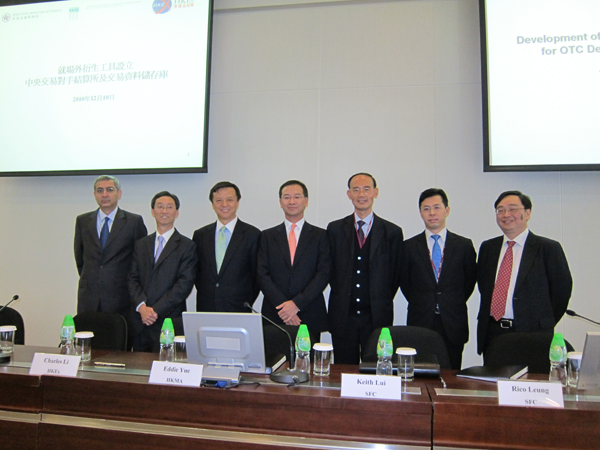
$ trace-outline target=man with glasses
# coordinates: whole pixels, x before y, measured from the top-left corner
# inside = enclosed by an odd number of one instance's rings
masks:
[[[192,240],[180,234],[173,224],[179,215],[180,202],[177,196],[167,191],[161,191],[151,199],[151,212],[156,222],[156,232],[138,241],[135,245],[133,261],[129,275],[129,288],[132,310],[131,331],[133,351],[151,352],[158,350],[160,332],[165,319],[181,317],[182,312],[186,310],[186,300],[193,288],[196,272],[197,255],[196,246]]]
[[[370,335],[375,329],[392,325],[394,320],[393,301],[399,286],[400,256],[403,239],[402,229],[393,223],[383,219],[373,213],[373,205],[379,191],[374,177],[367,173],[357,173],[349,178],[347,195],[354,207],[353,214],[330,223],[327,228],[331,251],[332,265],[330,281],[331,291],[329,299],[329,322],[334,350],[335,362],[339,364],[358,364]]]
[[[103,174],[94,181],[94,196],[99,206],[97,210],[80,215],[76,219],[74,246],[75,261],[80,278],[79,283],[77,313],[92,311],[113,312],[127,316],[130,304],[127,283],[127,275],[130,269],[135,242],[148,234],[142,216],[122,210],[117,206],[122,194],[120,182],[117,178]]]
[[[481,296],[480,310],[478,316],[478,354],[482,353],[496,336],[512,332],[528,332],[545,331],[551,333],[566,311],[572,290],[572,280],[568,264],[560,243],[553,240],[535,235],[527,229],[527,223],[531,216],[532,204],[531,199],[519,191],[508,191],[501,193],[494,205],[497,224],[503,232],[502,236],[483,242],[479,250],[478,267],[478,285]]]
[[[306,324],[310,332],[316,335],[328,330],[327,312],[323,291],[329,282],[330,264],[329,244],[325,230],[309,224],[304,218],[304,211],[308,204],[308,190],[305,184],[296,180],[291,180],[284,183],[279,190],[279,201],[285,217],[284,222],[278,226],[262,231],[259,245],[257,270],[259,285],[264,295],[262,310],[264,315],[277,323],[291,325]]]
[[[450,357],[451,368],[455,370],[461,369],[463,348],[469,337],[467,302],[474,289],[477,277],[476,256],[472,241],[447,230],[445,221],[450,212],[447,194],[441,189],[431,188],[422,192],[419,199],[419,208],[421,217],[425,225],[425,231],[409,239],[404,242],[400,275],[401,279],[400,284],[402,291],[408,302],[407,325],[427,328],[438,332],[444,340]]]

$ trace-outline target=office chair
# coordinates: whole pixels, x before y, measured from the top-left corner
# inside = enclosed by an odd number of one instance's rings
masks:
[[[553,336],[553,332],[515,332],[498,336],[492,340],[488,347],[484,352],[484,365],[491,366],[528,365],[528,372],[535,373],[543,373],[548,374],[550,369],[549,354],[550,347]],[[573,351],[573,347],[569,342],[565,340],[566,346],[568,351]]]
[[[3,311],[0,312],[0,326],[9,325],[13,325],[17,327],[15,335],[14,343],[18,345],[24,345],[25,337],[24,323],[22,317],[20,313],[14,309],[10,307],[6,307]]]
[[[410,347],[416,349],[418,355],[435,355],[437,359],[441,369],[450,369],[450,361],[446,346],[441,336],[436,332],[432,330],[420,327],[412,326],[390,326],[389,329],[392,337],[394,352],[397,347]],[[368,340],[365,351],[363,353],[363,362],[373,362],[377,361],[377,344],[379,336],[381,332],[381,328],[377,328],[371,335]],[[396,356],[394,353],[393,357],[395,360]]]
[[[271,324],[266,325],[264,320],[263,322],[263,335],[265,352],[265,356],[268,361],[271,356],[284,355],[289,359],[290,346],[287,336],[280,330]],[[292,341],[292,345],[295,345],[295,341],[299,326],[285,325],[280,326],[290,334]],[[314,344],[320,341],[320,334],[312,333],[309,329],[309,333],[311,341],[311,358],[314,358],[312,347]]]
[[[74,316],[75,327],[76,331],[90,331],[94,333],[92,340],[92,349],[99,349],[123,351],[127,350],[127,340],[128,334],[126,321],[124,317],[116,313],[96,312],[85,312]]]

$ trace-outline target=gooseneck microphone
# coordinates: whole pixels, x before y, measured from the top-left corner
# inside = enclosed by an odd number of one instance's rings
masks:
[[[574,317],[578,317],[583,319],[594,324],[599,325],[600,325],[600,323],[578,314],[575,311],[568,309],[566,311],[567,316],[568,315]]]
[[[12,299],[5,305],[0,308],[0,312],[1,312],[13,302],[19,299],[19,297],[18,295],[14,295]]]
[[[290,347],[289,362],[289,366],[290,368],[294,367],[295,355],[295,351],[291,336],[288,331],[264,315],[260,312],[256,311],[248,302],[245,302],[244,305],[255,313],[260,314],[262,318],[266,319],[268,321],[273,325],[286,334],[289,340]]]
[[[271,372],[270,377],[271,381],[292,385],[307,382],[309,378],[308,373],[294,370],[294,359],[295,351],[291,336],[288,331],[261,313],[255,310],[248,302],[244,302],[244,306],[256,313],[261,315],[261,317],[265,319],[279,329],[285,333],[288,337],[290,345],[290,354],[289,365],[290,369],[283,370],[278,372]]]

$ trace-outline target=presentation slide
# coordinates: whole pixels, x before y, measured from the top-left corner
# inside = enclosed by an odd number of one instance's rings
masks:
[[[211,9],[211,0],[84,0],[74,0],[0,7],[0,130],[0,175],[9,176],[18,175],[77,174],[102,171],[121,173],[147,173],[205,171],[205,136],[207,128]]]
[[[487,61],[481,61],[487,77],[487,119],[488,170],[600,170],[600,134],[597,129],[600,119],[600,0],[482,0],[485,4],[485,34]]]

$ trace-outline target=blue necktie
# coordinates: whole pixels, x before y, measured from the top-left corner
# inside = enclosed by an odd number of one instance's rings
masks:
[[[156,252],[155,259],[155,263],[157,262],[162,251],[164,247],[164,242],[165,240],[163,236],[159,236],[158,239],[158,246]]]
[[[434,265],[436,278],[439,277],[440,267],[442,258],[442,254],[440,246],[438,241],[441,237],[438,235],[432,235],[431,237],[435,240],[432,251],[432,261]]]
[[[100,235],[100,244],[101,250],[104,250],[106,244],[109,236],[109,224],[108,226],[109,220],[110,220],[108,216],[105,219],[104,224],[101,230]]]

